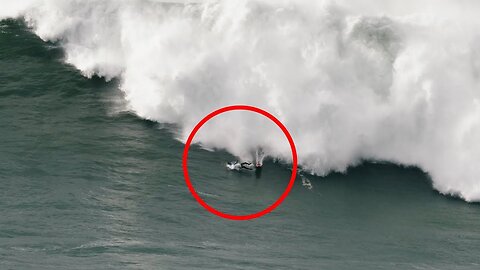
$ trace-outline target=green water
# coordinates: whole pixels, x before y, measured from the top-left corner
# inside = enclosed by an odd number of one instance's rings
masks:
[[[388,164],[366,164],[351,169],[345,174],[332,174],[324,178],[308,176],[314,188],[303,187],[299,176],[290,195],[281,206],[268,215],[255,220],[239,222],[221,219],[205,211],[192,197],[185,186],[181,166],[182,144],[175,139],[175,128],[143,120],[123,110],[124,104],[117,82],[83,78],[73,67],[64,64],[62,50],[54,44],[44,43],[28,31],[22,22],[2,20],[0,31],[0,269],[480,269],[480,206],[443,196],[432,190],[428,177],[416,168],[404,168]],[[276,200],[286,187],[290,173],[287,166],[267,160],[261,176],[225,171],[224,163],[234,158],[223,152],[210,152],[192,146],[189,162],[190,173],[195,186],[205,200],[213,206],[233,214],[245,214],[262,209]]]

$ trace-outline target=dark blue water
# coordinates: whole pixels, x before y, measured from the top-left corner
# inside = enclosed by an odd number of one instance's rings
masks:
[[[417,169],[385,164],[367,163],[351,169],[345,174],[332,174],[323,178],[307,176],[313,186],[312,190],[303,186],[299,177],[290,195],[281,206],[268,215],[255,220],[239,222],[222,219],[207,212],[192,197],[185,186],[181,166],[182,144],[174,139],[175,127],[147,121],[125,111],[123,98],[116,81],[106,82],[99,78],[85,79],[74,68],[63,63],[63,52],[57,45],[45,43],[34,36],[22,22],[10,20],[0,24],[0,269],[480,269],[480,206],[437,194],[432,188],[428,176]],[[261,177],[246,173],[236,173],[225,170],[224,163],[235,158],[224,152],[209,152],[194,146],[190,151],[189,168],[195,186],[205,200],[214,207],[232,214],[245,214],[261,210],[276,200],[286,187],[290,173],[287,165],[267,160]]]

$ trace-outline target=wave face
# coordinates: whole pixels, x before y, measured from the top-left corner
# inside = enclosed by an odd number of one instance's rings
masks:
[[[442,193],[458,196],[468,201],[480,201],[480,18],[480,3],[474,0],[426,1],[341,0],[337,1],[285,1],[240,0],[191,3],[131,0],[59,0],[31,1],[2,0],[2,17],[24,17],[38,36],[45,40],[60,42],[65,49],[67,62],[74,65],[86,76],[99,75],[107,79],[119,78],[130,109],[141,117],[161,122],[177,124],[180,128],[180,137],[184,140],[196,123],[208,113],[220,107],[233,104],[247,104],[260,107],[274,114],[288,127],[297,145],[300,163],[304,169],[321,176],[331,171],[341,171],[364,160],[379,160],[418,166],[431,175],[434,187]],[[198,141],[209,147],[226,149],[236,155],[243,156],[254,147],[261,146],[272,156],[288,162],[291,154],[282,134],[271,125],[232,113],[231,117],[220,117],[199,135]]]

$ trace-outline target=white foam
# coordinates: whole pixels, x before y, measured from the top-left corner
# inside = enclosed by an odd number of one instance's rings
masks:
[[[457,195],[469,201],[480,201],[480,89],[479,85],[480,67],[480,2],[472,0],[404,1],[363,0],[351,1],[239,0],[182,4],[165,4],[160,1],[74,0],[51,0],[22,2],[15,0],[3,0],[1,16],[24,16],[41,39],[60,41],[66,51],[66,61],[76,66],[86,76],[97,74],[107,78],[119,77],[130,108],[142,117],[161,122],[179,124],[184,139],[196,123],[208,113],[222,106],[242,103],[260,107],[274,114],[289,128],[297,145],[300,163],[307,170],[322,175],[332,171],[341,171],[366,159],[383,160],[420,167],[431,175],[435,188],[443,193]],[[210,148],[224,148],[238,156],[246,155],[245,150],[261,146],[274,156],[288,162],[290,158],[289,146],[276,127],[232,113],[230,117],[219,117],[212,128],[202,130],[197,139]]]

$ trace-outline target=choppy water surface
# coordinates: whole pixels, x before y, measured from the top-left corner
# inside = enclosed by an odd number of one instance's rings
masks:
[[[300,176],[290,195],[280,207],[270,214],[257,220],[238,222],[221,219],[208,213],[194,201],[185,186],[181,169],[182,144],[175,139],[175,127],[159,125],[123,111],[124,103],[116,81],[106,83],[99,78],[88,79],[81,76],[73,67],[63,64],[63,52],[54,44],[44,43],[28,31],[22,22],[10,20],[0,22],[0,269],[320,269],[478,269],[480,265],[480,206],[443,196],[432,190],[429,178],[417,169],[385,164],[366,164],[351,169],[345,174],[332,174],[323,178],[307,176],[313,186],[312,190],[302,185]],[[262,175],[232,173],[224,169],[224,162],[235,158],[224,152],[211,152],[193,146],[190,153],[190,172],[195,185],[204,199],[215,207],[233,214],[242,214],[259,210],[276,199],[286,186],[290,172],[287,166],[267,160]]]

